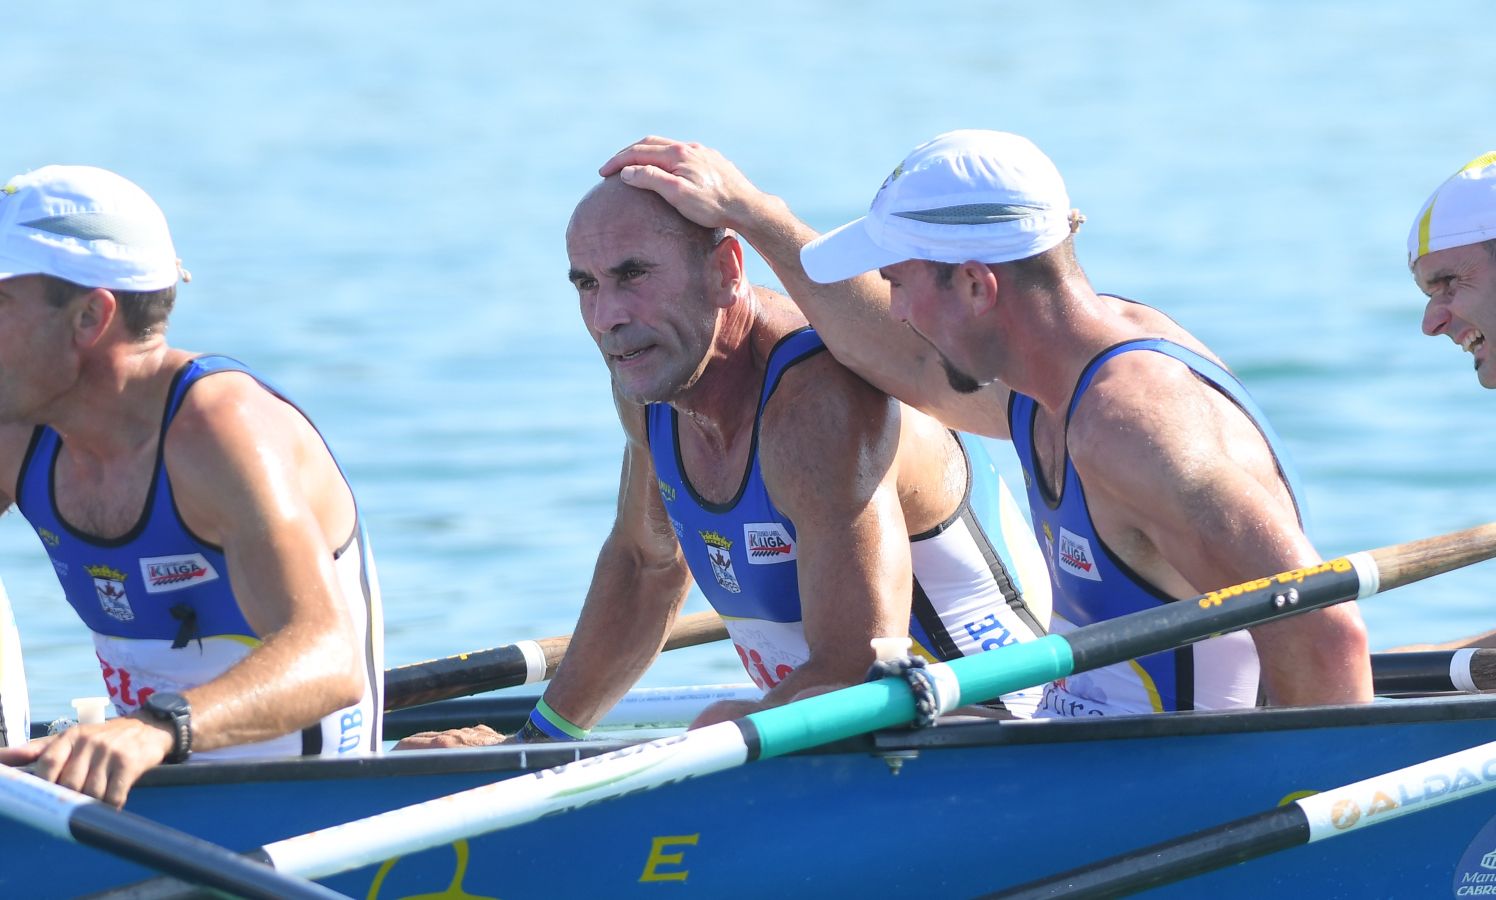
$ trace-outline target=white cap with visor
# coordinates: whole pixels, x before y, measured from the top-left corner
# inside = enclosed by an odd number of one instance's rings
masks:
[[[97,167],[51,165],[17,176],[0,188],[0,279],[44,273],[89,288],[142,292],[166,289],[186,277],[176,253],[163,212],[143,189],[115,173]]]
[[[883,183],[865,216],[824,235],[802,247],[801,259],[808,276],[819,283],[832,283],[912,258],[952,263],[967,262],[999,263],[1028,258],[1056,246],[1071,232],[1069,199],[1062,178],[1051,160],[1030,141],[1016,134],[985,130],[960,130],[944,133],[914,149]]]

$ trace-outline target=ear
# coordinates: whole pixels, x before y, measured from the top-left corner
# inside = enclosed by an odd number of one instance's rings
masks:
[[[77,300],[73,315],[74,333],[75,344],[81,349],[91,348],[99,343],[108,331],[118,312],[118,301],[110,291],[100,288],[94,288]]]
[[[710,252],[708,270],[709,288],[716,306],[725,309],[740,300],[744,291],[748,286],[741,243],[735,235],[730,232]]]
[[[973,316],[980,316],[992,310],[997,304],[1000,283],[996,272],[990,265],[969,259],[958,267],[954,280],[958,289],[957,294]]]

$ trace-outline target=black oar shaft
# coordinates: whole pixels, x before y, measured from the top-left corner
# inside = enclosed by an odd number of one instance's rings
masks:
[[[1116,856],[1060,874],[995,893],[983,895],[983,899],[1024,900],[1073,897],[1108,898],[1124,896],[1309,842],[1310,833],[1307,819],[1298,805],[1291,804],[1203,831]]]
[[[310,881],[279,872],[267,865],[142,817],[97,803],[79,806],[69,817],[68,828],[74,840],[187,881],[253,900],[339,900],[343,895]]]
[[[569,647],[571,636],[565,635],[470,652],[389,669],[385,673],[385,710],[392,710],[544,680],[553,675]],[[662,649],[666,651],[724,639],[727,635],[725,627],[716,613],[707,612],[684,616],[676,622]]]
[[[1372,668],[1376,695],[1447,693],[1468,691],[1472,689],[1483,691],[1496,689],[1496,649],[1480,648],[1472,652],[1448,651],[1426,651],[1372,654]]]

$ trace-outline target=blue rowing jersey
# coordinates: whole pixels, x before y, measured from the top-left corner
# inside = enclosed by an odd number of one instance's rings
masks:
[[[1007,415],[1012,437],[1025,477],[1034,529],[1047,559],[1054,588],[1053,632],[1057,633],[1172,602],[1171,598],[1130,570],[1095,533],[1083,486],[1066,451],[1063,458],[1064,472],[1059,497],[1050,497],[1040,477],[1033,435],[1037,405],[1031,397],[1013,392]],[[1076,716],[1253,706],[1256,702],[1260,669],[1252,638],[1241,630],[1189,646],[1067,677],[1047,687],[1038,715],[1045,716]],[[1154,351],[1184,363],[1200,379],[1232,400],[1262,433],[1297,507],[1297,490],[1277,440],[1264,415],[1235,376],[1215,362],[1190,349],[1160,338],[1122,342],[1098,354],[1084,369],[1069,404],[1065,425],[1103,363],[1122,353]]]
[[[771,352],[760,391],[748,465],[736,496],[723,505],[708,501],[695,492],[681,465],[677,414],[667,403],[647,406],[648,438],[660,494],[695,582],[725,622],[746,671],[760,688],[770,689],[811,656],[803,631],[797,574],[798,538],[794,522],[777,507],[763,480],[757,451],[763,412],[786,370],[826,349],[814,330],[805,328],[786,335]],[[967,491],[949,519],[926,533],[910,537],[914,584],[909,632],[919,653],[932,660],[944,660],[1044,635],[1049,613],[1049,586],[1042,559],[1021,512],[978,442],[961,435],[956,442],[967,455]],[[1003,696],[1002,701],[1015,715],[1031,715],[1040,691],[1030,690]]]
[[[219,677],[262,643],[262,637],[247,623],[229,580],[229,570],[222,548],[196,537],[179,517],[163,456],[166,433],[188,389],[202,378],[224,371],[247,373],[278,398],[285,397],[239,362],[218,355],[193,358],[176,374],[168,393],[152,477],[143,514],[128,534],[107,540],[73,528],[57,511],[52,490],[53,474],[63,441],[51,427],[36,428],[18,476],[17,505],[42,542],[70,604],[91,632],[107,690],[119,714],[132,713],[152,691],[183,691]],[[332,755],[378,751],[382,737],[382,625],[380,599],[372,556],[361,521],[356,520],[352,535],[335,556],[334,569],[362,648],[366,673],[364,697],[359,704],[335,712],[299,734],[203,753],[202,757],[225,758],[276,755]]]

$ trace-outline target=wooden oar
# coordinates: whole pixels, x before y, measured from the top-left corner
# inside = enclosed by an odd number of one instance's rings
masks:
[[[496,689],[534,683],[551,678],[572,641],[569,635],[517,642],[517,643],[386,669],[384,709],[393,710]],[[669,650],[721,640],[727,637],[725,626],[714,612],[706,612],[684,616],[676,622],[663,648]]]
[[[1371,661],[1376,694],[1380,696],[1393,695],[1491,691],[1496,689],[1496,649],[1479,649],[1382,653],[1372,654]]]
[[[533,773],[266,845],[258,850],[278,869],[315,879],[618,797],[914,720],[916,698],[904,679],[886,678],[750,714],[744,718]],[[1192,643],[1219,634],[1355,598],[1362,598],[1496,555],[1496,523],[1342,558],[1260,579],[1056,635],[928,667],[940,712],[1087,670]]]
[[[1057,875],[984,896],[1009,900],[1066,897],[1106,898],[1123,896],[1301,845],[1333,837],[1496,788],[1496,745],[1496,741],[1296,800],[1291,803],[1166,842],[1119,855]]]
[[[0,765],[0,814],[53,836],[98,849],[199,885],[204,885],[247,898],[325,900],[344,896],[327,888],[283,872],[219,846],[102,803],[14,768]],[[11,863],[24,866],[24,860],[14,859]]]

